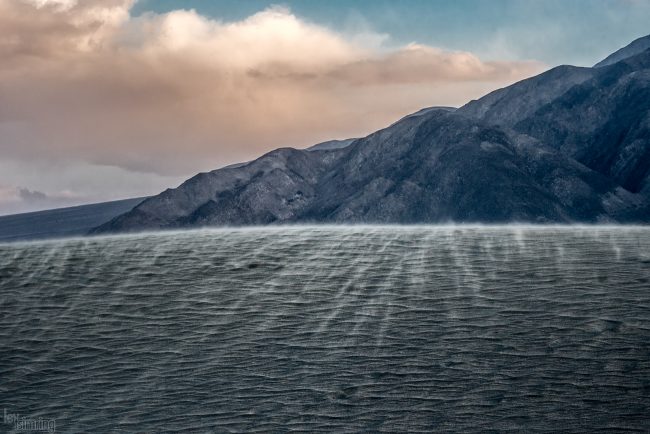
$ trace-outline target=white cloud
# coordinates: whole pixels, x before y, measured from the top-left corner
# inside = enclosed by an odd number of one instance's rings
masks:
[[[67,10],[77,5],[77,0],[23,0],[34,5],[38,8],[49,7],[53,7],[59,10]]]
[[[205,17],[191,10],[178,10],[167,13],[130,17],[131,0],[0,0],[0,112],[0,156],[6,160],[31,162],[37,159],[117,166],[128,170],[173,175],[186,175],[252,157],[278,146],[306,146],[321,140],[362,135],[386,125],[405,114],[429,105],[458,105],[496,88],[538,72],[544,66],[533,62],[485,62],[468,52],[450,52],[418,44],[395,48],[385,46],[387,35],[376,34],[363,25],[358,32],[339,33],[299,18],[284,8],[269,8],[238,22],[225,22]]]

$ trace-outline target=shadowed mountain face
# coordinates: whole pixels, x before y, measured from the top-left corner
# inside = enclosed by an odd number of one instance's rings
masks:
[[[650,51],[626,50],[634,55],[598,68],[559,67],[492,93],[461,108],[427,108],[408,116],[387,128],[360,139],[328,142],[303,150],[277,149],[251,162],[200,174],[180,186],[148,199],[130,211],[95,229],[95,233],[219,225],[253,225],[311,222],[355,223],[521,222],[649,222],[650,108]]]
[[[445,111],[434,111],[418,117],[409,117],[387,129],[371,135],[348,149],[338,164],[321,179],[317,187],[318,199],[311,204],[302,219],[315,221],[405,223],[433,222],[572,221],[594,221],[613,216],[620,211],[617,204],[634,202],[639,199],[621,189],[605,178],[531,139],[496,127],[491,127]]]
[[[458,112],[489,123],[512,128],[518,132],[534,137],[594,170],[612,179],[631,192],[644,192],[647,197],[650,189],[650,49],[614,64],[597,68],[559,67],[546,73],[495,92],[462,108]]]

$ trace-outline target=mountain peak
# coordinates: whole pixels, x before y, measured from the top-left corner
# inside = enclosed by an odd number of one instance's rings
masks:
[[[600,62],[593,66],[597,68],[610,65],[622,60],[640,53],[646,50],[650,49],[650,35],[645,36],[635,40],[626,46],[609,55],[609,56]]]

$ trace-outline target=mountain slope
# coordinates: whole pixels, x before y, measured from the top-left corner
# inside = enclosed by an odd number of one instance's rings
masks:
[[[345,148],[323,151],[308,151],[285,148],[274,151],[244,166],[222,169],[196,176],[179,187],[147,200],[129,212],[96,229],[94,233],[224,225],[255,225],[304,222],[363,223],[494,222],[562,222],[637,221],[643,218],[644,198],[626,191],[610,180],[531,138],[500,127],[495,127],[443,110],[434,110],[420,116],[408,117],[390,127],[359,140]]]
[[[564,68],[565,73],[557,73],[557,69],[517,84],[498,92],[500,98],[490,95],[461,107],[457,112],[491,124],[505,126],[536,138],[596,171],[613,179],[631,192],[650,192],[650,49],[611,65],[588,69],[578,81],[574,67]],[[552,94],[552,98],[539,96]],[[558,92],[547,92],[549,88]]]
[[[518,221],[557,222],[614,220],[619,212],[618,204],[639,205],[643,200],[618,188],[615,183],[529,138],[501,128],[488,126],[448,112],[438,111],[416,118],[407,118],[395,125],[361,140],[351,147],[338,165],[320,181],[318,198],[308,210],[305,219],[314,221],[412,223],[453,221],[458,222],[497,222]]]
[[[129,212],[114,219],[94,230],[93,233],[129,230],[161,229],[192,226],[265,224],[295,219],[315,196],[315,187],[319,178],[333,163],[336,151],[311,151],[282,148],[273,151],[251,162],[237,166],[231,166],[195,176],[175,189],[169,189],[157,196],[149,198]]]
[[[512,85],[492,92],[478,100],[474,100],[457,110],[457,113],[470,117],[476,118],[491,124],[502,125],[512,125],[532,115],[540,108],[558,98],[574,86],[582,83],[592,77],[594,73],[593,69],[565,65],[554,68],[539,75],[523,80]]]

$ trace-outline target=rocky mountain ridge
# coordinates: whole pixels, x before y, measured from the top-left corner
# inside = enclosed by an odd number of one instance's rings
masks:
[[[281,148],[270,152],[253,161],[199,174],[179,186],[148,199],[126,213],[93,230],[98,233],[208,226],[232,226],[303,223],[426,223],[471,222],[497,223],[518,222],[557,223],[650,222],[650,50],[641,50],[643,43],[622,49],[626,55],[617,62],[602,62],[593,68],[561,66],[489,94],[458,109],[431,107],[407,116],[388,127],[363,138],[328,142],[303,150]]]

